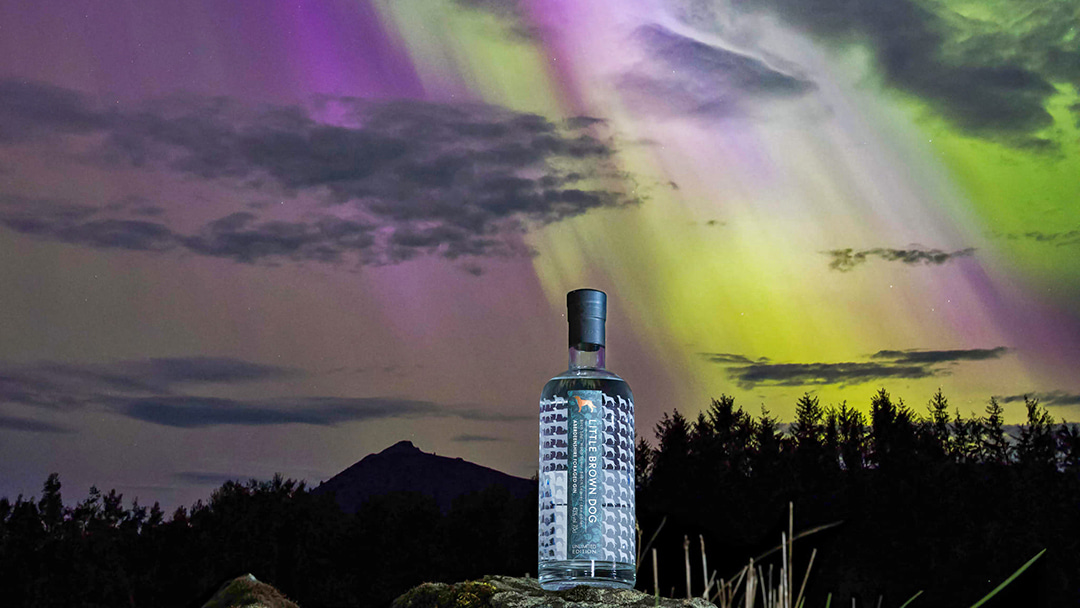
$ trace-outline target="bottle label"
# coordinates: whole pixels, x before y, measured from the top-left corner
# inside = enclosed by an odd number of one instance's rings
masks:
[[[604,428],[603,419],[603,392],[593,390],[570,390],[568,394],[569,425],[568,434],[568,541],[567,553],[568,559],[603,559],[604,545],[603,533],[605,488],[602,464],[604,453],[602,440]]]

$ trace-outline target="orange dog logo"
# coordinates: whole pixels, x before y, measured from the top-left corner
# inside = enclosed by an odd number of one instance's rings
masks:
[[[591,400],[587,400],[583,399],[578,396],[574,396],[572,397],[577,403],[579,413],[581,412],[583,407],[588,407],[591,413],[595,411],[595,406]]]

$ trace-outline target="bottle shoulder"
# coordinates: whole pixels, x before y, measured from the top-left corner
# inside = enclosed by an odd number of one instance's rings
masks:
[[[578,368],[565,370],[551,378],[548,382],[555,381],[578,379],[603,379],[621,382],[627,382],[616,374],[606,369],[594,368]]]
[[[612,395],[619,395],[632,401],[633,395],[628,383],[618,375],[601,369],[580,369],[578,370],[567,370],[549,380],[545,385],[542,391],[542,398],[547,398],[564,393],[571,390],[599,390]]]

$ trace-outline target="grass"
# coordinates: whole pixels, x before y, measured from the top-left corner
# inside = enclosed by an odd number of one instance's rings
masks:
[[[748,564],[728,579],[720,578],[717,583],[715,569],[709,576],[703,535],[699,537],[702,569],[705,582],[704,590],[700,597],[716,603],[721,608],[805,608],[805,591],[814,562],[817,550],[813,549],[797,593],[795,592],[794,563],[794,541],[841,524],[839,521],[794,533],[794,504],[789,502],[788,531],[781,534],[781,541],[779,545],[749,560]],[[1044,548],[986,595],[973,604],[970,608],[979,608],[989,601],[1029,568],[1046,552]],[[686,578],[686,598],[691,598],[691,567],[689,538],[684,535],[684,547]],[[773,564],[766,570],[760,565],[761,560],[778,551],[781,553],[781,564],[775,586]],[[654,547],[651,554],[653,563],[654,591],[657,607],[659,603],[657,553]],[[639,565],[666,521],[665,517],[644,548],[637,553]],[[906,608],[924,593],[921,589],[899,607]],[[825,608],[831,608],[832,593],[826,597]],[[639,548],[642,535],[639,527],[638,532]],[[876,605],[880,608],[883,598],[879,597]]]

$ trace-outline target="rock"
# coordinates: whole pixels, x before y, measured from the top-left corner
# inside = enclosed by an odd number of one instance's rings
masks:
[[[258,581],[253,575],[249,573],[226,582],[212,598],[204,604],[202,608],[298,608],[297,604],[289,600],[280,592],[272,586]]]
[[[689,600],[682,599],[660,598],[658,605],[655,597],[635,590],[616,590],[581,586],[562,591],[544,591],[536,579],[501,576],[486,576],[481,580],[454,584],[438,583],[426,583],[412,589],[395,600],[391,608],[639,608],[716,608],[714,604],[700,598]]]

